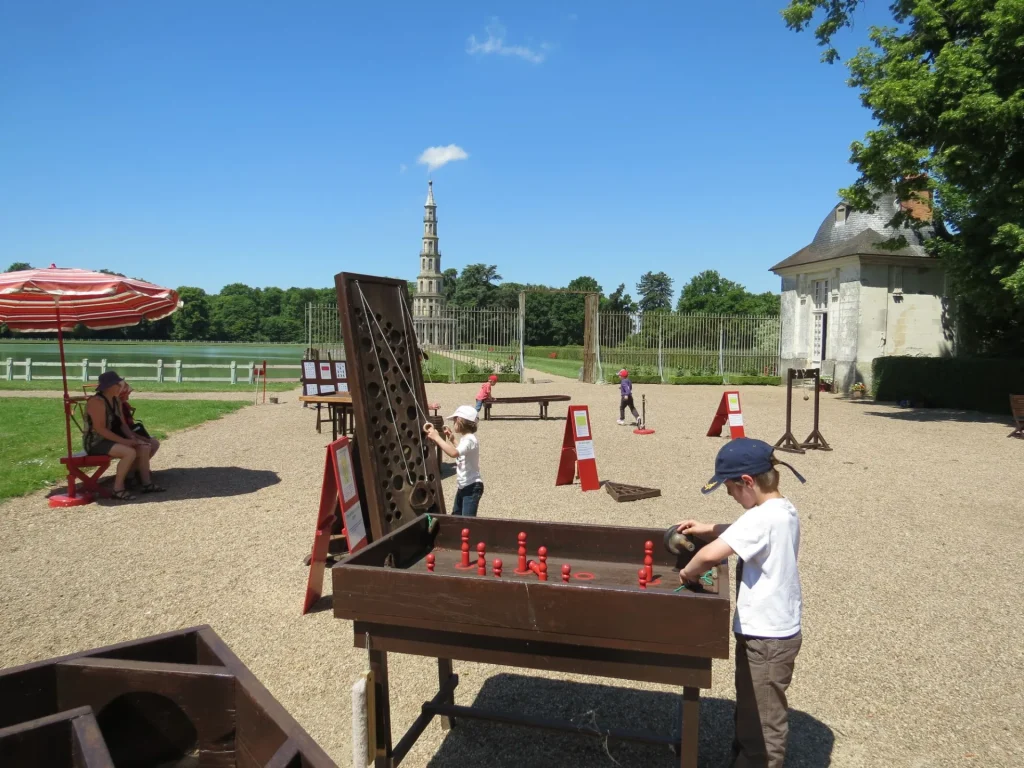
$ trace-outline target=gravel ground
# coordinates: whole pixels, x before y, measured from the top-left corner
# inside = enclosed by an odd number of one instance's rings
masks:
[[[947,411],[916,411],[823,395],[821,429],[835,450],[788,457],[809,481],[803,487],[784,470],[782,487],[801,511],[805,639],[789,695],[793,712],[789,766],[1019,766],[1024,764],[1024,620],[1016,577],[1024,554],[1024,499],[1019,492],[1024,443],[1007,439],[1007,420]],[[351,624],[333,619],[330,610],[299,616],[307,572],[301,564],[311,545],[327,434],[314,432],[314,412],[298,405],[298,392],[280,393],[281,404],[252,407],[167,439],[156,463],[169,494],[129,504],[50,510],[40,494],[0,505],[0,604],[3,636],[1,667],[208,622],[340,765],[350,765],[350,685],[365,666],[365,653],[352,647]],[[647,418],[657,434],[641,437],[617,425],[617,388],[561,380],[531,386],[500,384],[495,393],[564,392],[591,408],[600,478],[662,488],[662,498],[617,505],[608,494],[553,485],[564,421],[502,420],[482,423],[479,431],[485,486],[482,516],[664,527],[688,516],[725,523],[741,510],[723,491],[704,498],[698,490],[712,472],[714,455],[724,439],[705,437],[721,388],[636,386],[649,397]],[[668,687],[458,663],[458,702],[574,717],[582,722],[663,729],[676,726],[677,698]],[[579,737],[465,721],[448,734],[432,723],[403,766],[611,766],[672,766],[666,749],[600,742]],[[702,698],[701,765],[722,765],[731,737],[732,661],[714,663],[714,687]],[[393,735],[397,741],[438,679],[431,659],[393,655],[391,661]],[[740,388],[749,435],[773,442],[783,433],[785,408],[783,388]],[[449,411],[474,396],[478,385],[428,385],[428,398]],[[811,402],[794,397],[794,433],[802,440],[810,430]],[[535,414],[536,406],[495,407],[495,414]],[[455,478],[447,472],[445,495],[453,499]]]

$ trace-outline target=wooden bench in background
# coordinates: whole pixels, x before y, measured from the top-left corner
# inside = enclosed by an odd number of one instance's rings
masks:
[[[483,403],[484,419],[491,420],[491,407],[495,404],[512,404],[535,403],[539,404],[539,419],[548,419],[548,407],[551,402],[564,402],[572,400],[569,395],[532,395],[530,396],[510,397],[490,398]]]
[[[1024,395],[1010,395],[1011,409],[1012,416],[1015,428],[1007,437],[1024,437]]]

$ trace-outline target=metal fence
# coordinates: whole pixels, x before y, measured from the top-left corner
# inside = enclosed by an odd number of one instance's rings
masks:
[[[459,381],[464,374],[487,373],[493,372],[522,375],[523,364],[522,331],[522,318],[518,310],[445,307],[438,316],[414,318],[414,325],[419,343],[429,356],[423,367],[425,376],[431,380]]]
[[[673,376],[733,374],[756,375],[778,375],[781,322],[779,316],[729,316],[665,313],[605,313],[598,313],[599,365],[602,379],[624,366],[638,374],[658,375],[664,380]]]
[[[306,310],[306,328],[307,356],[311,359],[325,359],[329,357],[335,360],[345,360],[344,344],[336,302],[319,304],[308,303]]]
[[[603,381],[624,366],[638,375],[659,375],[663,381],[678,375],[778,375],[781,322],[779,316],[731,316],[666,313],[620,313],[597,313],[598,379]],[[456,382],[465,374],[484,372],[516,373],[522,378],[530,349],[524,347],[525,315],[518,309],[475,309],[448,306],[433,317],[414,317],[414,328],[420,345],[429,355],[423,366],[427,380]],[[336,304],[309,305],[307,309],[307,344],[324,357],[329,351],[334,359],[345,358]],[[553,349],[558,358],[583,360],[583,347],[540,347],[546,357]]]

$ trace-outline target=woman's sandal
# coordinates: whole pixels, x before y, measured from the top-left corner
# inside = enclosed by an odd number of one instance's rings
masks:
[[[120,501],[130,501],[135,499],[135,496],[130,493],[126,490],[122,489],[123,490],[114,490],[111,495],[112,499]]]
[[[152,482],[143,485],[140,490],[141,494],[142,493],[165,492],[167,489]]]

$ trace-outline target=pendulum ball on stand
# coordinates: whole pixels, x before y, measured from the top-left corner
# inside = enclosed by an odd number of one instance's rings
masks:
[[[646,415],[646,396],[645,393],[642,397],[641,419],[636,429],[633,430],[634,434],[645,435],[654,434],[656,430],[650,429],[649,430]]]

